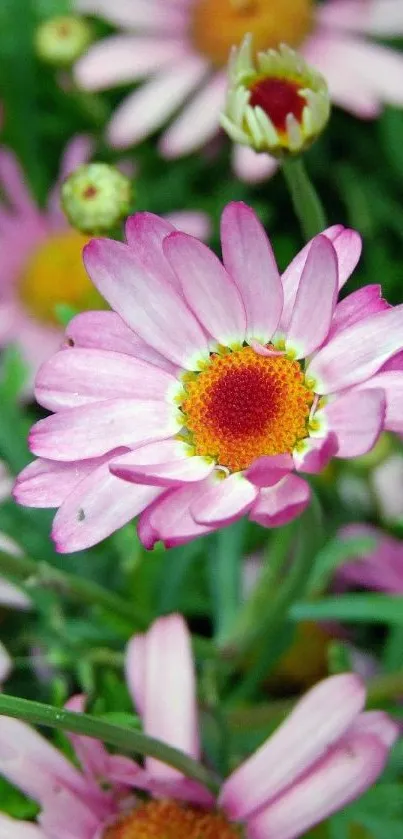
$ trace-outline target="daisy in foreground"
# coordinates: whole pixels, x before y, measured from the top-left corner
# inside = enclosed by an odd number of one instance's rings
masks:
[[[51,192],[45,210],[37,205],[27,189],[24,176],[13,153],[0,146],[0,192],[5,195],[5,202],[0,202],[0,248],[2,256],[0,271],[0,346],[16,343],[28,367],[30,379],[27,385],[28,395],[32,390],[34,376],[42,362],[51,356],[61,346],[63,331],[57,319],[57,306],[64,304],[81,311],[106,305],[89,280],[82,263],[82,249],[89,238],[70,227],[60,207],[59,195],[62,181],[91,156],[93,144],[88,136],[76,136],[66,147],[61,163],[59,178]],[[208,232],[207,217],[202,213],[175,213],[178,226],[203,238]]]
[[[38,826],[0,816],[0,833],[10,839],[122,839],[163,837],[167,839],[293,839],[361,795],[381,774],[399,731],[393,721],[382,711],[363,712],[366,694],[362,681],[352,673],[329,678],[318,684],[301,700],[286,720],[268,740],[221,784],[217,802],[208,790],[155,759],[147,758],[144,769],[127,757],[109,754],[100,742],[76,735],[70,736],[83,772],[77,769],[58,751],[26,724],[0,716],[0,772],[38,802],[41,809]],[[126,659],[127,683],[146,733],[181,750],[196,759],[200,758],[200,736],[197,715],[194,668],[189,634],[182,618],[178,614],[157,620],[146,635],[136,636],[129,643]],[[81,711],[84,704],[83,697],[74,697],[69,704],[70,710]],[[144,800],[136,799],[132,793],[139,789],[148,793]]]
[[[65,348],[42,366],[36,381],[36,399],[54,414],[33,426],[29,440],[32,452],[41,458],[22,471],[15,488],[15,500],[27,506],[59,507],[52,532],[59,552],[75,551],[98,542],[139,514],[139,537],[148,549],[161,539],[168,548],[210,532],[247,514],[251,520],[268,527],[283,525],[301,513],[310,501],[310,487],[301,474],[320,472],[333,456],[352,458],[371,450],[383,428],[402,429],[403,371],[385,369],[403,344],[403,305],[392,309],[380,296],[380,286],[366,286],[337,304],[337,295],[360,257],[360,236],[338,224],[316,237],[298,254],[281,278],[267,236],[254,212],[241,202],[227,205],[222,216],[223,265],[207,246],[156,216],[142,212],[129,218],[126,227],[127,244],[107,239],[93,239],[84,250],[84,263],[95,285],[114,311],[82,313],[69,323]]]
[[[403,105],[403,57],[397,52],[372,42],[369,37],[395,37],[403,33],[403,7],[400,0],[331,0],[318,4],[309,0],[155,0],[75,0],[76,11],[98,15],[128,30],[127,34],[112,35],[92,46],[76,65],[76,79],[86,90],[100,90],[120,84],[145,80],[143,85],[128,96],[118,108],[109,126],[108,136],[112,145],[119,148],[139,142],[174,116],[174,121],[162,137],[160,147],[165,157],[174,158],[199,148],[217,132],[227,84],[226,66],[231,47],[240,45],[246,33],[252,34],[256,52],[264,51],[284,43],[298,50],[327,80],[331,96],[335,103],[361,118],[375,118],[385,103]],[[242,146],[234,148],[234,164],[238,175],[248,180],[259,180],[275,169],[277,164],[274,159]],[[278,95],[274,89],[272,101],[266,91],[265,100],[269,117],[273,116],[271,108],[278,108]]]

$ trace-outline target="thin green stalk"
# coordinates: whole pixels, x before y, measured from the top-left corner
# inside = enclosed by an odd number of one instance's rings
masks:
[[[241,582],[243,547],[243,540],[245,529],[245,520],[240,520],[231,526],[218,532],[215,538],[211,540],[211,546],[209,552],[210,575],[215,622],[215,635],[219,644],[224,644],[226,638],[230,633],[237,615],[241,596]]]
[[[290,157],[283,160],[282,168],[284,175],[291,197],[295,212],[298,218],[304,238],[308,241],[326,228],[327,224],[324,209],[320,199],[307,173],[302,157],[291,158]]]
[[[284,640],[288,625],[288,615],[290,607],[304,594],[311,571],[313,559],[317,552],[322,536],[322,525],[318,503],[314,499],[310,507],[299,520],[297,534],[295,554],[288,573],[285,577],[276,597],[257,619],[253,643],[245,652],[256,650],[258,654],[255,663],[250,669],[245,679],[233,693],[231,699],[233,701],[243,700],[252,696],[258,686],[264,678],[273,662],[281,655],[284,647]]]
[[[180,751],[157,740],[149,737],[133,729],[106,722],[96,717],[86,714],[70,712],[48,705],[7,695],[0,694],[0,714],[22,720],[29,723],[88,736],[102,741],[126,753],[152,757],[157,759],[176,769],[189,778],[199,782],[214,792],[218,792],[218,784],[208,771],[199,763]]]
[[[283,566],[290,554],[292,542],[295,537],[296,527],[296,521],[275,532],[265,553],[265,560],[258,580],[250,596],[240,611],[230,636],[226,638],[225,648],[227,652],[233,650],[238,654],[243,654],[253,643],[256,637],[256,633],[260,634],[259,626],[263,614],[269,614],[272,603],[276,595]]]

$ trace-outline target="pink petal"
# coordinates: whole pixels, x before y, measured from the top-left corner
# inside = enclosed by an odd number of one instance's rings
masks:
[[[343,55],[346,66],[373,91],[374,95],[379,97],[381,101],[399,106],[403,105],[403,92],[402,88],[403,74],[403,58],[400,52],[372,43],[367,42],[363,39],[343,39]]]
[[[111,474],[108,467],[108,462],[104,462],[77,485],[62,504],[54,519],[52,533],[58,552],[67,553],[85,549],[101,541],[140,514],[161,492],[160,488],[135,485],[121,481]]]
[[[49,410],[58,411],[111,399],[125,397],[145,400],[172,401],[175,389],[179,386],[178,381],[166,371],[133,357],[119,353],[93,349],[69,349],[57,353],[41,367],[36,379],[35,395],[38,403]]]
[[[396,453],[388,457],[372,470],[372,482],[378,504],[380,509],[381,515],[387,522],[393,523],[403,518],[403,455]]]
[[[395,432],[399,434],[403,434],[403,371],[397,370],[391,370],[389,371],[381,372],[362,384],[359,388],[359,392],[366,392],[370,389],[382,389],[386,398],[386,410],[384,422],[385,429]]]
[[[332,243],[324,236],[318,236],[313,241],[303,269],[286,337],[286,346],[296,352],[296,358],[302,358],[311,354],[325,339],[329,331],[337,298],[338,284],[338,264],[336,254]]]
[[[206,213],[197,211],[188,210],[178,211],[165,214],[164,219],[169,222],[176,228],[181,231],[204,241],[210,238],[212,231],[212,227],[210,218]]]
[[[174,486],[180,486],[184,483],[202,481],[215,469],[213,462],[198,456],[189,456],[188,447],[179,441],[175,440],[167,440],[139,448],[134,451],[114,459],[110,464],[110,470],[112,474],[124,480],[135,483],[165,487]]]
[[[381,108],[381,102],[375,87],[368,81],[357,62],[357,57],[354,53],[358,40],[335,32],[329,33],[323,30],[314,33],[303,45],[303,54],[308,63],[313,64],[325,77],[328,84],[330,95],[333,102],[362,119],[372,119],[379,115]],[[354,85],[351,84],[351,78],[354,78]]]
[[[251,184],[260,183],[269,179],[277,170],[279,165],[278,160],[265,153],[258,153],[249,147],[237,144],[233,146],[232,164],[235,175],[241,180]]]
[[[4,645],[0,641],[0,691],[2,684],[8,677],[12,669],[12,661]],[[1,831],[0,836],[1,838]]]
[[[109,0],[75,0],[75,9],[85,14],[94,14],[103,18],[113,24],[131,29],[138,29],[151,32],[157,32],[175,35],[182,30],[186,22],[186,16],[183,10],[173,4],[156,0],[121,0],[112,4]]]
[[[228,346],[234,343],[242,343],[245,335],[245,312],[239,292],[217,257],[207,246],[192,237],[180,232],[175,232],[168,236],[163,243],[164,251],[181,283],[183,294],[189,306],[207,331],[220,343]]]
[[[337,304],[327,339],[328,341],[336,335],[345,329],[375,313],[390,308],[389,304],[381,297],[381,285],[368,285],[352,293]]]
[[[40,214],[25,184],[26,179],[22,170],[14,154],[3,147],[0,147],[0,182],[3,188],[6,193],[11,206],[13,208],[23,215],[36,215],[40,217]]]
[[[117,35],[112,35],[94,44],[75,65],[74,72],[76,82],[85,89],[93,91],[106,89],[118,85],[136,81],[153,73],[183,56],[184,48],[181,42],[173,39],[141,36]]]
[[[321,24],[339,29],[382,36],[396,37],[399,33],[403,33],[403,8],[400,3],[395,0],[373,0],[364,3],[360,0],[329,0],[324,5],[319,7],[317,11],[318,19]]]
[[[315,389],[319,394],[330,393],[363,381],[373,376],[385,362],[389,358],[401,349],[403,344],[403,304],[386,310],[378,312],[363,321],[359,321],[337,335],[318,351],[308,366],[307,374],[316,380]]]
[[[41,803],[52,792],[64,787],[85,796],[86,790],[86,780],[62,754],[32,728],[24,723],[1,715],[0,720],[0,773],[29,797]]]
[[[126,647],[125,656],[125,673],[126,683],[136,710],[139,715],[144,719],[146,698],[146,668],[147,634],[136,634],[131,638]]]
[[[179,749],[195,758],[199,756],[199,746],[196,699],[196,686],[190,635],[182,617],[178,615],[173,615],[156,620],[144,638],[144,642],[140,647],[140,669],[144,679],[142,690],[143,696],[143,725],[145,733]],[[168,779],[178,778],[178,771],[152,758],[147,758],[146,767],[156,779]],[[136,667],[136,646],[129,645],[126,666],[128,672]]]
[[[380,711],[368,711],[359,715],[350,728],[350,732],[372,735],[378,739],[389,749],[393,746],[400,734],[400,725],[392,719],[387,713]]]
[[[208,526],[219,527],[237,519],[248,511],[258,494],[257,488],[243,477],[242,473],[235,473],[224,479],[219,478],[211,482],[211,485],[207,487],[193,503],[191,507],[191,513],[197,523]]]
[[[388,749],[375,737],[356,734],[346,737],[344,742],[335,746],[321,762],[304,778],[291,787],[279,799],[248,822],[248,835],[253,839],[265,839],[269,836],[274,836],[278,839],[295,839],[310,828],[344,807],[370,787],[383,771],[388,755]]]
[[[47,839],[46,835],[38,825],[29,822],[18,820],[5,815],[4,813],[0,813],[0,839]]]
[[[208,63],[203,57],[191,54],[177,61],[173,67],[165,69],[153,77],[138,90],[128,96],[118,108],[113,117],[108,130],[108,140],[114,148],[123,148],[139,142],[158,129],[185,100],[202,81],[208,70]]]
[[[66,331],[67,346],[108,350],[134,356],[164,369],[171,371],[175,370],[175,366],[136,335],[116,313],[108,311],[94,311],[92,312],[83,312],[77,315],[69,322]]]
[[[219,131],[219,115],[224,105],[227,85],[227,78],[226,73],[219,71],[208,80],[200,91],[196,93],[189,104],[184,107],[183,111],[164,134],[160,143],[160,150],[163,156],[170,159],[187,154],[201,147]]]
[[[361,456],[371,450],[375,444],[384,425],[385,409],[386,405],[384,392],[380,389],[366,390],[353,390],[329,403],[323,411],[329,430],[335,433],[337,437],[338,446],[337,457],[346,458]]]
[[[358,261],[361,251],[361,238],[355,231],[346,229],[341,225],[335,225],[326,230],[321,234],[331,241],[336,252],[338,261],[338,271],[339,287],[342,287],[353,271]],[[297,255],[292,261],[282,276],[282,280],[284,291],[284,308],[281,320],[281,330],[283,331],[287,329],[294,306],[299,285],[306,261],[314,240],[313,238]]]
[[[150,273],[162,283],[169,282],[182,297],[182,291],[180,283],[170,264],[163,250],[163,242],[165,238],[177,230],[168,219],[148,212],[138,212],[128,218],[125,228],[127,242],[146,271]]]
[[[224,264],[228,272],[239,288],[246,312],[247,324],[247,339],[255,338],[264,344],[270,340],[278,324],[283,304],[283,295],[280,277],[271,245],[264,229],[253,210],[240,202],[231,202],[223,211],[221,222],[221,239]]]
[[[37,422],[31,429],[29,440],[31,451],[35,454],[51,460],[70,461],[90,458],[102,455],[119,446],[144,444],[153,440],[168,438],[180,430],[179,421],[172,407],[161,402],[130,399],[111,399],[101,403],[89,404],[58,413]]]
[[[309,691],[271,737],[224,783],[219,802],[233,820],[245,819],[277,797],[309,771],[345,733],[365,704],[366,692],[362,681],[354,674],[342,674],[325,679]]]
[[[144,547],[151,550],[158,541],[162,541],[166,548],[178,546],[200,536],[207,534],[216,528],[197,524],[190,512],[190,507],[203,492],[208,481],[197,483],[190,483],[178,489],[168,490],[156,500],[154,504],[141,515],[138,526],[138,535]]]
[[[62,463],[54,461],[38,459],[29,464],[17,477],[13,493],[15,499],[20,505],[44,508],[55,508],[59,507],[80,481],[86,477],[103,461],[102,457],[69,463]]]
[[[259,494],[248,517],[265,527],[275,527],[284,525],[298,516],[306,507],[310,500],[310,489],[306,481],[293,474],[282,479],[279,483],[272,487],[260,490]]]
[[[87,791],[87,795],[80,798],[64,786],[50,791],[44,795],[42,812],[39,817],[40,823],[47,837],[57,837],[57,839],[76,839],[76,837],[83,837],[83,839],[91,839],[97,835],[105,822],[110,820],[111,816],[115,814],[112,807],[94,808],[90,800],[89,795],[91,788]],[[105,805],[109,801],[105,792]]]
[[[245,472],[245,478],[257,487],[270,487],[276,484],[290,472],[293,470],[293,458],[288,454],[272,456],[264,456],[257,458]]]
[[[7,607],[20,610],[30,610],[32,607],[32,601],[23,590],[6,579],[0,576],[0,603],[2,607]],[[7,549],[3,545],[2,533],[0,535],[0,550],[4,550]]]
[[[175,363],[191,370],[202,357],[209,358],[208,347],[204,333],[185,303],[168,282],[164,283],[154,275],[146,272],[131,248],[119,242],[101,239],[92,241],[84,250],[84,261],[90,277],[109,303],[146,343]]]
[[[296,470],[310,474],[320,473],[329,463],[338,452],[339,443],[335,433],[331,432],[323,438],[307,438],[304,442],[304,447],[300,450],[296,449],[293,454],[293,458]]]

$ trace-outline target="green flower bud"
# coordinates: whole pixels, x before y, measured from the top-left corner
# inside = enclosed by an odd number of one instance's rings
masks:
[[[225,108],[220,117],[221,125],[233,141],[250,147],[258,152],[266,152],[276,157],[294,156],[303,153],[323,131],[328,121],[330,113],[330,99],[327,85],[323,76],[305,62],[301,56],[284,43],[276,50],[270,49],[254,57],[251,35],[246,35],[240,47],[233,49],[229,64],[229,86]]]
[[[58,67],[67,67],[74,63],[87,49],[93,39],[93,30],[91,26],[84,18],[66,15],[49,19],[38,26],[35,35],[35,46],[37,54],[43,61]]]
[[[133,188],[130,179],[113,166],[105,163],[93,163],[81,165],[64,181],[61,190],[61,201],[63,209],[71,225],[82,233],[95,235],[109,232],[116,228],[129,213],[133,194]]]

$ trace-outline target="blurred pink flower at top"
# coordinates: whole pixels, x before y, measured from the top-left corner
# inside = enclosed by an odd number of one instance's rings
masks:
[[[333,0],[317,5],[311,0],[258,0],[155,0],[74,0],[77,11],[98,15],[130,31],[126,34],[113,35],[92,46],[76,65],[76,80],[87,90],[100,90],[124,83],[145,81],[142,87],[129,95],[118,108],[108,128],[108,139],[114,147],[123,148],[140,141],[163,125],[174,116],[174,121],[162,137],[160,147],[165,157],[174,158],[200,148],[217,132],[219,114],[224,104],[226,84],[226,65],[231,45],[239,45],[245,32],[253,33],[256,50],[264,50],[284,42],[297,49],[326,76],[333,102],[362,118],[372,118],[378,115],[384,103],[403,105],[403,55],[370,41],[367,36],[395,37],[403,32],[403,10],[401,0]],[[239,176],[252,181],[267,177],[278,165],[274,159],[237,145],[234,150],[234,165]]]
[[[374,544],[373,549],[346,563],[339,568],[336,577],[337,587],[357,586],[381,591],[391,594],[403,594],[403,542],[392,537],[380,530],[372,526],[364,524],[351,524],[339,531],[339,539],[353,539],[360,538],[373,540]]]
[[[379,286],[367,286],[337,302],[338,291],[348,279],[360,256],[360,236],[338,224],[311,240],[280,277],[270,242],[254,211],[240,202],[227,205],[221,219],[223,263],[204,244],[150,213],[138,213],[126,222],[127,243],[95,238],[85,249],[84,260],[91,279],[115,312],[82,313],[68,324],[66,348],[43,365],[36,381],[36,400],[55,415],[40,421],[30,431],[30,448],[40,459],[27,467],[16,482],[15,499],[27,506],[59,507],[52,533],[59,552],[77,551],[101,540],[139,514],[139,537],[148,549],[160,540],[168,547],[184,543],[245,516],[266,527],[279,527],[299,515],[310,502],[310,487],[300,473],[319,473],[334,456],[352,458],[371,450],[383,428],[403,429],[403,371],[384,369],[403,344],[403,306],[391,307],[381,298]]]
[[[164,836],[168,839],[237,839],[243,826],[247,839],[294,839],[359,796],[372,785],[383,771],[390,749],[398,735],[398,728],[388,715],[379,711],[363,712],[366,692],[362,681],[351,673],[325,679],[304,696],[286,720],[263,745],[222,783],[216,803],[210,792],[198,783],[187,779],[178,771],[153,758],[146,758],[144,769],[127,757],[109,754],[100,742],[76,735],[70,737],[83,771],[79,771],[59,752],[26,724],[0,716],[0,772],[40,804],[41,811],[38,819],[43,839],[66,839],[67,835],[81,839],[120,839],[124,836]],[[182,617],[173,615],[156,621],[146,635],[135,636],[129,643],[126,660],[127,683],[146,733],[182,751],[196,760],[200,760],[200,734],[197,713],[194,666],[189,635]],[[0,817],[0,830],[7,828],[7,839],[32,839],[24,823]],[[68,705],[79,713],[85,703],[82,697],[74,697]],[[138,801],[132,794],[140,789],[149,796]]]
[[[4,148],[0,148],[0,187],[5,195],[5,201],[0,204],[0,347],[12,342],[17,344],[30,372],[30,380],[27,385],[27,395],[31,394],[35,374],[43,361],[50,357],[61,345],[63,331],[57,319],[57,304],[65,304],[79,311],[104,306],[104,302],[90,281],[82,262],[82,249],[89,239],[70,227],[60,207],[59,192],[61,181],[77,167],[90,158],[93,146],[91,139],[86,136],[77,136],[67,145],[62,159],[59,178],[49,196],[46,208],[42,211],[31,196],[24,181],[24,176],[14,155]],[[204,213],[189,211],[175,214],[175,220],[180,228],[203,238],[209,235],[209,221]]]

